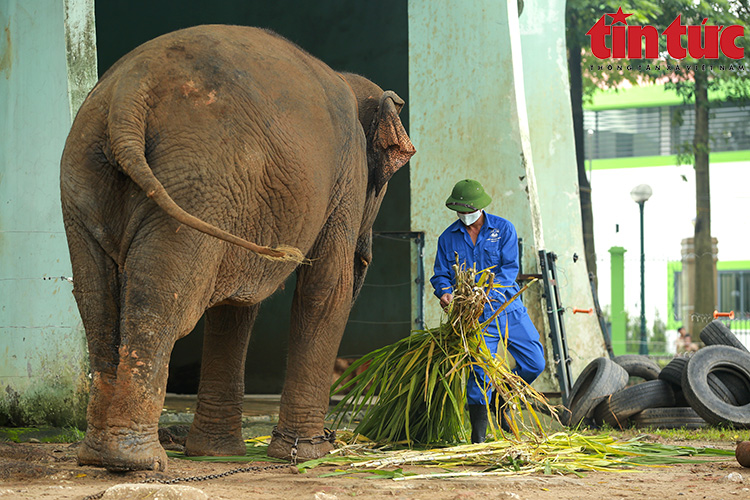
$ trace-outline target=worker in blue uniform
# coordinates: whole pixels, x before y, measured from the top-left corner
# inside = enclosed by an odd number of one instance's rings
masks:
[[[458,218],[439,237],[433,276],[430,281],[442,307],[446,307],[452,301],[455,276],[453,268],[458,253],[459,264],[465,263],[469,268],[475,265],[478,271],[494,266],[495,284],[480,321],[488,320],[497,309],[520,290],[516,281],[519,268],[518,253],[518,240],[515,228],[508,220],[488,213],[483,210],[492,200],[477,180],[466,179],[458,182],[446,202],[448,208],[457,212]],[[544,351],[537,331],[519,297],[507,306],[489,326],[485,332],[485,343],[490,352],[496,355],[500,339],[507,332],[508,359],[513,369],[523,380],[530,384],[538,377],[545,367]],[[472,430],[472,443],[485,441],[488,418],[486,406],[491,397],[489,383],[481,368],[475,367],[468,381],[467,400]]]

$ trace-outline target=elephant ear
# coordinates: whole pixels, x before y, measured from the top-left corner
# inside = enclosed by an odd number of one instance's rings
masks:
[[[375,164],[371,174],[371,182],[377,195],[397,170],[407,163],[416,151],[398,116],[405,102],[394,91],[385,91],[380,99],[378,109],[371,128],[372,132],[371,147],[375,157]]]

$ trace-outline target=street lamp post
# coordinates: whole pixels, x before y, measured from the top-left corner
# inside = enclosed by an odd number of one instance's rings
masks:
[[[640,217],[640,281],[641,303],[641,328],[640,337],[639,354],[644,355],[648,355],[648,347],[646,330],[645,309],[645,263],[644,240],[644,206],[646,201],[652,196],[652,188],[644,183],[633,188],[630,194],[633,200],[639,205]]]

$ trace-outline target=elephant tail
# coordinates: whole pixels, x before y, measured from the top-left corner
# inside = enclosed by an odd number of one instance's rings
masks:
[[[211,236],[247,249],[265,258],[276,261],[293,262],[298,264],[310,262],[298,248],[283,245],[275,247],[262,246],[232,234],[189,213],[177,204],[154,174],[145,156],[145,128],[147,108],[145,94],[142,87],[138,92],[126,92],[121,87],[115,90],[110,110],[108,124],[112,152],[117,163],[125,174],[129,176],[157,205],[178,222]]]

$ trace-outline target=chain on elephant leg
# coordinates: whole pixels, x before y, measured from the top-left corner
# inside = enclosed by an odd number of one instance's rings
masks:
[[[315,459],[324,456],[333,450],[336,437],[336,432],[325,427],[323,431],[323,434],[309,437],[303,437],[287,432],[278,429],[278,427],[274,427],[272,434],[272,440],[268,454],[271,456],[288,459],[295,465],[299,462]],[[286,456],[272,455],[272,446],[274,451],[283,451]]]

